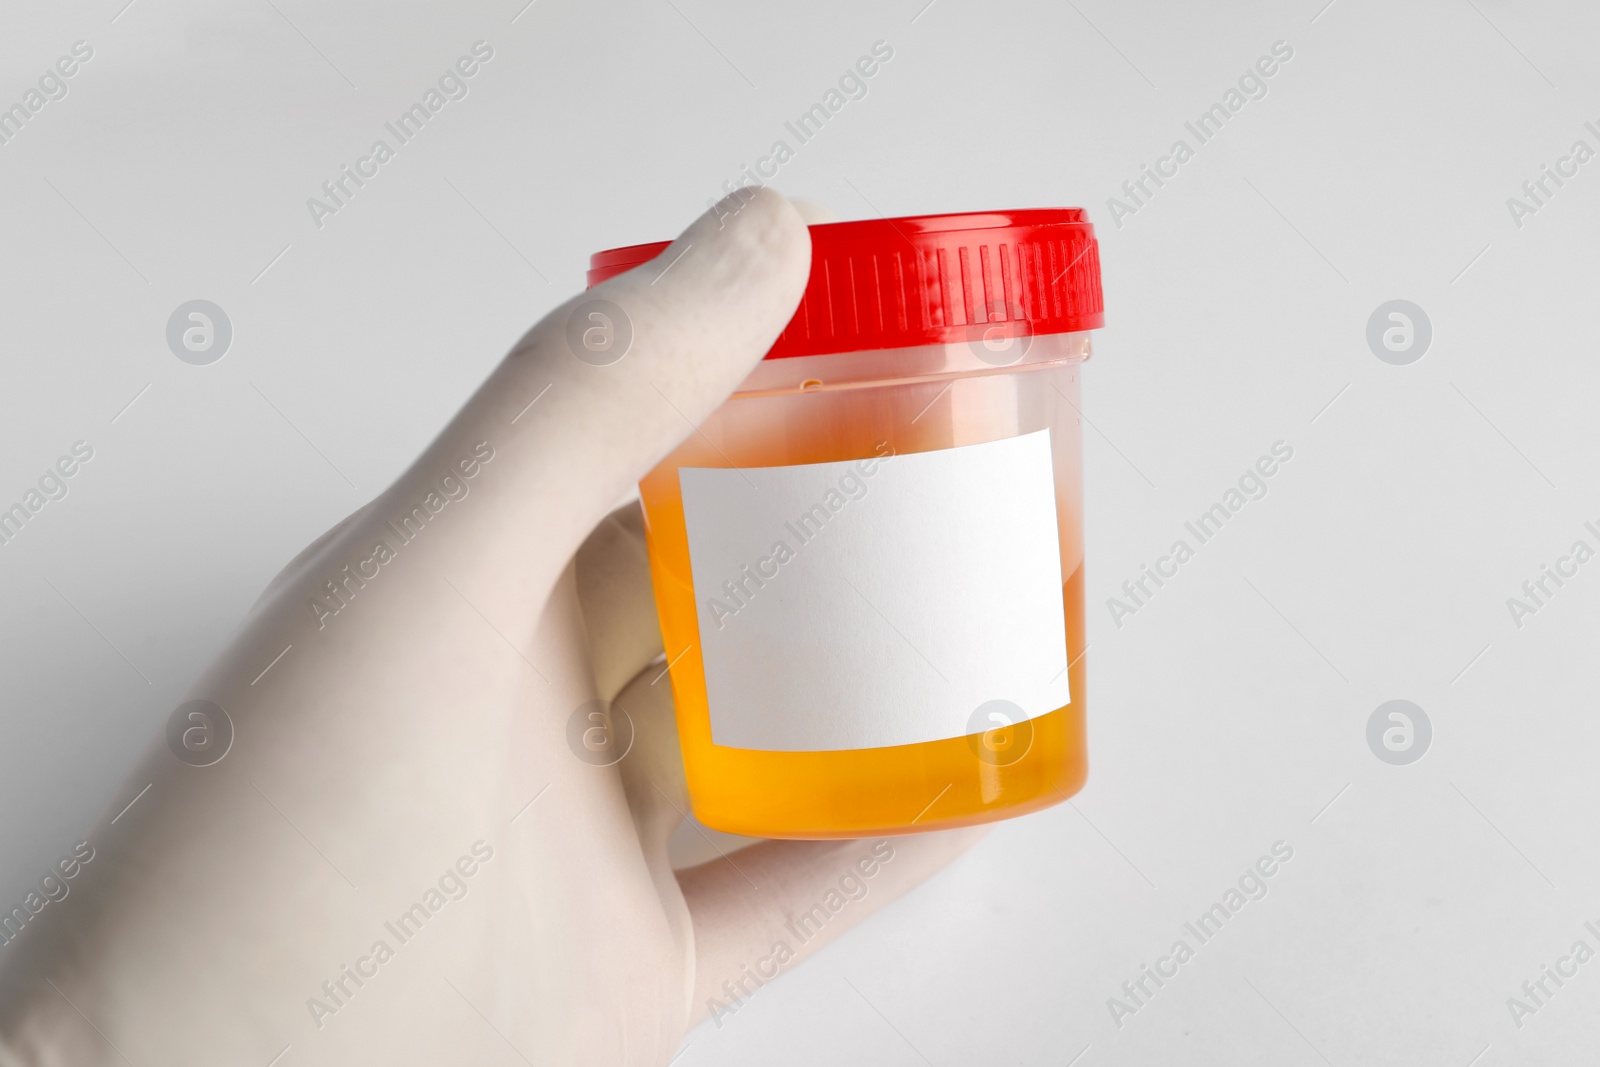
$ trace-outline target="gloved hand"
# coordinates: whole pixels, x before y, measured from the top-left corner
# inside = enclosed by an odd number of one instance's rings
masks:
[[[973,830],[895,838],[874,850],[871,842],[767,842],[674,875],[666,842],[688,809],[637,507],[606,514],[634,483],[734,389],[790,319],[808,277],[809,236],[793,206],[765,189],[728,201],[694,223],[661,258],[576,298],[535,325],[420,458],[391,488],[312,544],[273,582],[230,647],[193,687],[191,698],[211,702],[157,741],[87,840],[93,856],[0,952],[0,1063],[8,1065],[423,1064],[665,1064],[711,1000],[722,1022],[766,982],[937,869],[974,839]],[[569,721],[595,698],[619,700],[637,729],[631,752],[615,766],[592,766],[569,746]],[[571,309],[598,297],[622,308],[634,334],[625,358],[604,367],[577,359],[567,337]],[[787,923],[825,900],[846,880],[869,887],[808,940]]]

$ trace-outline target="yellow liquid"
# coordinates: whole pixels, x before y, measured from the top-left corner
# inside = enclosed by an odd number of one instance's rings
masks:
[[[838,393],[734,399],[641,482],[655,595],[673,688],[687,779],[695,814],[703,824],[732,833],[766,837],[833,838],[911,832],[986,822],[1058,804],[1081,788],[1087,773],[1085,738],[1086,682],[1081,524],[1078,491],[1079,443],[1075,407],[1063,394],[1076,392],[1076,370],[1042,368],[1031,372]],[[952,447],[1041,428],[1051,429],[1062,559],[1073,565],[1062,587],[1071,703],[1023,723],[979,735],[882,748],[806,752],[751,750],[713,744],[686,529],[677,471],[679,467],[754,467],[868,458],[886,441],[897,453]]]

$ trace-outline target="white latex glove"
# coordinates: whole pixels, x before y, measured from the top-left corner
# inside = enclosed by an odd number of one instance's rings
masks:
[[[713,997],[733,1008],[726,981],[760,993],[750,972],[773,973],[778,942],[800,958],[929,875],[974,839],[971,831],[892,838],[866,889],[807,942],[785,924],[826,899],[873,849],[870,842],[768,842],[675,876],[666,843],[687,807],[669,692],[651,595],[638,508],[606,512],[735,388],[788,322],[807,280],[810,241],[799,214],[777,194],[763,190],[697,220],[661,258],[569,302],[532,329],[416,463],[390,489],[310,546],[268,588],[236,640],[190,692],[225,708],[236,732],[226,756],[208,767],[183,763],[160,738],[87,840],[92,857],[0,953],[0,1064],[161,1067],[288,1064],[665,1064]],[[570,717],[586,701],[620,695],[638,730],[633,749],[617,766],[595,767],[576,757],[567,740]],[[598,297],[624,308],[635,335],[624,359],[603,368],[578,360],[566,340],[570,308]],[[428,518],[406,544],[393,529],[418,506]]]

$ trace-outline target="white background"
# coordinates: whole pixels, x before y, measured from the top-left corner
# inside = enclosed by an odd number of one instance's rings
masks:
[[[1560,1064],[1593,1054],[1600,962],[1591,962],[1518,1031],[1504,1001],[1600,918],[1595,642],[1600,561],[1517,630],[1504,602],[1598,518],[1594,314],[1600,161],[1592,162],[1519,230],[1505,201],[1600,119],[1600,15],[1590,8],[1472,2],[1116,5],[913,0],[753,7],[705,0],[438,4],[156,0],[35,3],[0,14],[0,103],[10,104],[78,38],[96,56],[0,155],[0,501],[9,504],[80,437],[97,456],[0,557],[0,901],[17,898],[117,794],[123,773],[280,564],[401,471],[525,327],[579,286],[592,249],[671,236],[880,38],[896,55],[775,183],[849,216],[1085,204],[1100,227],[1108,323],[1085,375],[1092,779],[1074,804],[1002,825],[950,872],[757,996],[720,1030],[701,1028],[678,1064],[1052,1064]],[[479,37],[497,51],[470,89],[319,232],[303,203]],[[1114,627],[1104,602],[1280,438],[1295,448],[1264,500],[1251,504],[1137,615]],[[1271,887],[1119,1030],[1105,1002],[1278,839],[1296,850]],[[1280,39],[1295,57],[1152,201],[1116,228],[1105,202]],[[223,362],[196,369],[169,354],[162,331],[174,306],[199,296],[227,309],[236,337]],[[1419,703],[1435,725],[1431,752],[1408,768],[1381,764],[1364,741],[1371,710],[1399,696]],[[1420,363],[1390,367],[1366,348],[1367,315],[1394,297],[1426,308],[1435,339]]]

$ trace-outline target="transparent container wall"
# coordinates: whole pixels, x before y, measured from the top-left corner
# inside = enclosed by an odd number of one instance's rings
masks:
[[[751,836],[815,838],[849,837],[944,828],[1005,818],[1063,801],[1081,786],[1086,776],[1082,509],[1079,368],[1090,352],[1087,333],[1033,337],[1025,357],[1009,366],[993,367],[965,344],[763,361],[738,392],[641,482],[655,592],[670,671],[689,790],[697,817],[708,826]],[[1018,725],[980,735],[891,747],[811,752],[780,752],[713,745],[678,467],[750,468],[876,457],[885,444],[898,456],[1019,436],[1046,428],[1051,434],[1071,703]]]

